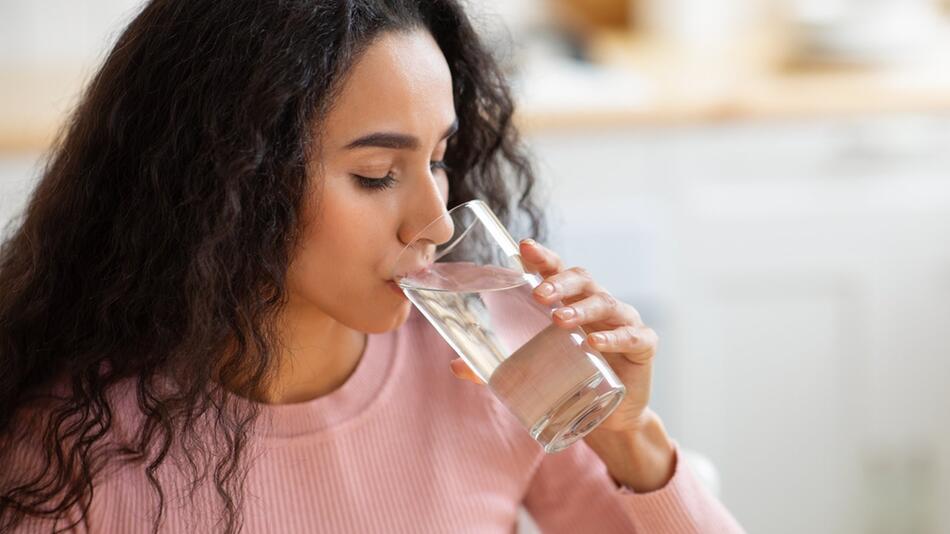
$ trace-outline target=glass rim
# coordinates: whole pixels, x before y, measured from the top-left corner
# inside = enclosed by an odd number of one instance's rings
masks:
[[[451,219],[452,215],[463,208],[471,209],[472,206],[479,205],[490,211],[488,205],[482,199],[475,198],[461,203],[449,209],[444,213],[439,216],[428,223],[401,249],[394,260],[392,270],[394,271],[399,264],[399,261],[407,250],[411,248],[429,228],[447,216]],[[444,249],[433,255],[430,264],[437,262],[442,257],[456,247],[461,241],[471,230],[480,219],[477,217],[458,237],[454,237],[457,232],[453,232],[453,239],[446,245]],[[395,282],[411,273],[399,275],[394,272],[390,272],[391,279]],[[436,250],[440,245],[435,246]]]

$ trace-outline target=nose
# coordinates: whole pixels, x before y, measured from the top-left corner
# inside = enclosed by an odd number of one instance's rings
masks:
[[[447,191],[443,191],[439,184],[441,180],[430,173],[422,182],[420,190],[411,192],[410,200],[406,205],[405,219],[399,230],[399,238],[404,245],[409,245],[413,240],[428,241],[426,250],[431,249],[450,240],[454,233],[454,224],[446,208],[446,199]]]

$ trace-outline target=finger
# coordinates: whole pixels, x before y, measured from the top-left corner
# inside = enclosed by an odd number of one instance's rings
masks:
[[[572,297],[593,294],[603,291],[586,269],[579,267],[573,267],[555,274],[547,278],[534,289],[533,293],[542,303],[551,303],[561,299],[568,299]]]
[[[657,333],[651,328],[646,326],[637,326],[627,325],[613,330],[596,332],[589,334],[587,340],[590,345],[601,352],[611,352],[622,353],[630,362],[642,364],[649,362],[655,354],[659,341]]]
[[[522,259],[525,263],[526,269],[532,272],[536,272],[545,278],[563,270],[564,266],[560,257],[555,253],[549,249],[541,245],[532,239],[522,239],[519,245]]]
[[[554,321],[565,327],[574,327],[596,322],[600,322],[618,327],[627,325],[638,326],[642,325],[639,314],[632,306],[617,299],[607,292],[598,292],[568,306],[557,308],[553,313]]]
[[[450,368],[455,376],[461,379],[470,381],[477,384],[485,384],[471,369],[462,359],[456,358],[450,362]]]

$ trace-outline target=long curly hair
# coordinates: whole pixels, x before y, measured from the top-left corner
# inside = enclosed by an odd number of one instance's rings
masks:
[[[277,356],[276,319],[285,301],[287,266],[300,241],[302,200],[309,191],[308,161],[318,153],[321,124],[347,71],[380,32],[420,29],[431,32],[450,66],[459,131],[448,143],[449,207],[478,197],[489,204],[505,225],[525,214],[529,233],[543,241],[546,226],[533,194],[535,177],[529,156],[512,122],[513,99],[503,71],[457,0],[153,0],[131,21],[88,84],[45,159],[40,178],[25,207],[7,226],[0,250],[0,465],[9,466],[25,442],[36,448],[37,464],[0,489],[0,530],[12,529],[29,517],[47,518],[68,528],[87,516],[95,480],[113,460],[145,471],[157,501],[153,530],[159,530],[166,498],[156,473],[174,446],[184,451],[195,486],[210,477],[219,498],[222,531],[239,532],[248,443],[259,409],[252,403],[236,403],[228,393],[253,398],[267,387]],[[121,381],[131,385],[142,423],[125,443],[106,438],[116,425],[110,395]],[[197,437],[196,422],[210,412],[215,439],[209,444]]]

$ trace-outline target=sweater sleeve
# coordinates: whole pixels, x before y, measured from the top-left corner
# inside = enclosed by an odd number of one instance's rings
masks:
[[[673,477],[664,487],[654,491],[640,494],[626,487],[617,485],[598,456],[584,441],[580,440],[566,449],[543,457],[529,485],[523,504],[544,534],[583,532],[618,533],[704,533],[744,533],[743,529],[719,501],[702,485],[689,466],[682,462],[678,444],[675,449],[676,465]]]

